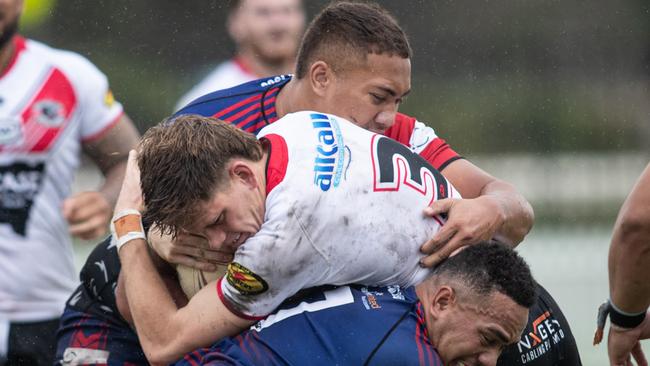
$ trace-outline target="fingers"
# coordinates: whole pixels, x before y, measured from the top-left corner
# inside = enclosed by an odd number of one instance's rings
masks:
[[[427,216],[432,217],[437,215],[446,214],[450,210],[457,199],[440,199],[442,200],[435,201],[429,206],[425,208],[423,212]]]
[[[637,342],[634,346],[631,351],[631,354],[638,366],[648,366],[648,364],[640,343],[641,342]]]
[[[457,233],[456,228],[451,225],[445,225],[429,240],[420,248],[421,252],[429,255],[434,253],[444,246],[444,245],[450,241],[452,237]]]
[[[453,253],[463,246],[467,245],[460,235],[456,234],[445,244],[439,247],[436,251],[420,260],[420,265],[428,268],[432,267],[438,264],[448,257]]]
[[[69,226],[69,231],[72,236],[78,237],[84,240],[89,240],[94,239],[105,233],[107,229],[108,216],[98,215],[87,220],[77,223],[73,224]]]

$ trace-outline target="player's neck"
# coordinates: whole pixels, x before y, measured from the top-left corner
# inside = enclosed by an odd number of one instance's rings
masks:
[[[0,51],[0,76],[4,73],[9,65],[9,63],[12,59],[16,50],[15,41],[14,35],[6,44]]]
[[[272,63],[266,62],[258,57],[256,57],[252,50],[241,50],[237,55],[237,59],[240,63],[242,68],[249,73],[259,78],[276,75],[289,73],[292,72],[294,60],[290,58],[277,63]]]
[[[276,99],[276,112],[280,118],[287,114],[305,110],[317,110],[313,102],[317,98],[312,96],[312,92],[308,84],[305,79],[297,79],[295,75],[279,92]]]

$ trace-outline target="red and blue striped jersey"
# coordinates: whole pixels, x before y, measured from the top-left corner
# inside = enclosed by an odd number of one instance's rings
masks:
[[[248,132],[256,134],[264,127],[278,120],[275,102],[278,94],[282,88],[292,79],[292,75],[279,75],[273,77],[255,80],[227,89],[216,91],[194,100],[177,112],[174,116],[189,114],[218,118],[228,122]],[[385,135],[407,146],[413,151],[419,154],[438,170],[443,170],[449,163],[461,158],[443,139],[438,137],[432,128],[412,117],[398,113],[392,127],[385,131]]]
[[[378,287],[366,287],[354,285],[338,287],[329,286],[306,290],[285,301],[277,311],[242,334],[218,342],[207,351],[203,350],[186,355],[176,366],[189,365],[356,365],[414,365],[443,366],[442,361],[430,341],[425,324],[423,309],[413,287],[404,289],[398,286]]]

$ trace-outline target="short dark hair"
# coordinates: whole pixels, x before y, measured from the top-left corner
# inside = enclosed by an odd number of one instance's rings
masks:
[[[345,2],[335,2],[323,9],[313,20],[307,28],[298,52],[295,76],[299,79],[305,76],[310,66],[319,59],[326,62],[336,71],[340,70],[343,63],[349,63],[351,58],[365,61],[368,54],[380,54],[397,55],[403,58],[411,58],[412,52],[406,35],[391,14],[377,4]]]
[[[536,285],[528,265],[517,252],[501,244],[486,242],[470,246],[456,255],[445,260],[434,270],[434,276],[443,276],[456,279],[467,285],[470,291],[479,295],[489,295],[492,291],[496,290],[511,298],[518,304],[529,309],[536,302]]]
[[[151,224],[156,224],[163,233],[175,236],[181,228],[186,227],[195,218],[199,204],[211,198],[215,190],[227,186],[227,164],[233,158],[242,158],[257,162],[264,156],[261,145],[255,136],[217,119],[195,115],[182,115],[175,118],[166,120],[148,130],[144,135],[139,146],[138,164],[141,172],[141,185],[145,206],[144,221]]]

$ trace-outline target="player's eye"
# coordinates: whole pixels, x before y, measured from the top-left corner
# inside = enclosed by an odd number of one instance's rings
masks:
[[[370,93],[371,96],[373,100],[373,103],[378,104],[384,103],[386,101],[386,97],[374,93]]]

